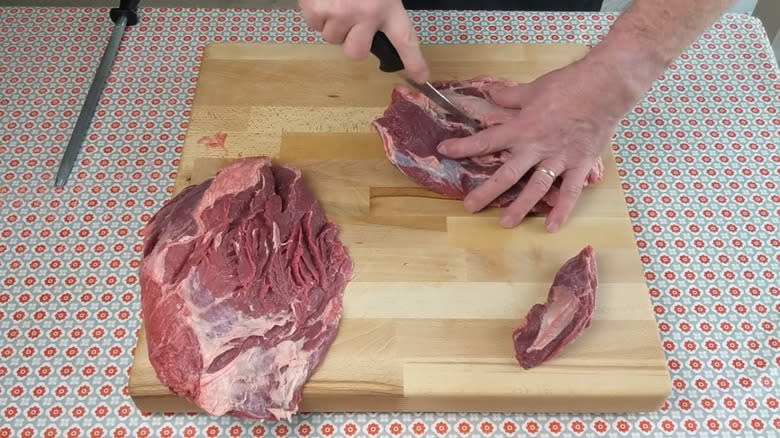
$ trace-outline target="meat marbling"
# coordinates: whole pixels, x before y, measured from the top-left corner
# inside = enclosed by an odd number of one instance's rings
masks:
[[[473,129],[455,120],[421,93],[400,86],[393,89],[390,104],[381,116],[371,123],[381,138],[387,158],[406,176],[423,187],[451,198],[461,199],[491,176],[511,155],[508,150],[484,156],[460,159],[451,159],[439,153],[436,148],[441,141],[449,138],[464,137],[476,133]],[[489,96],[488,89],[495,85],[509,86],[516,83],[505,79],[482,75],[467,80],[433,82],[434,86],[469,115],[479,121],[484,128],[508,122],[519,110],[507,109],[494,103]],[[517,197],[530,177],[530,171],[516,184],[492,202],[490,206],[501,207],[507,205]],[[555,204],[559,194],[560,178],[532,210],[532,213],[547,213]],[[601,182],[603,178],[603,162],[598,158],[585,180],[586,185]]]
[[[336,335],[342,313],[342,294],[353,273],[352,261],[337,235],[337,226],[328,221],[321,206],[304,183],[297,168],[273,166],[269,157],[253,157],[236,160],[208,181],[186,188],[155,214],[144,230],[144,245],[140,273],[142,304],[150,361],[161,382],[208,413],[257,420],[290,419],[297,411],[304,385],[323,359]]]
[[[517,362],[525,369],[533,368],[541,363],[558,355],[562,349],[580,335],[590,325],[596,302],[598,279],[595,250],[589,245],[562,265],[554,278],[545,304],[538,303],[531,307],[521,324],[512,332]]]

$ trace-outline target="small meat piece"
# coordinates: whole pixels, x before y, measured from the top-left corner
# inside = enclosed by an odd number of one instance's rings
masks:
[[[554,278],[545,304],[536,304],[530,309],[522,323],[512,332],[517,361],[524,369],[530,369],[555,356],[567,345],[580,335],[591,323],[591,318],[595,309],[598,281],[596,258],[594,250],[589,244],[561,267]]]
[[[257,420],[289,420],[297,411],[303,386],[323,359],[336,335],[342,313],[342,295],[354,269],[346,249],[337,238],[337,226],[326,219],[323,209],[303,181],[299,169],[272,165],[269,157],[252,157],[236,160],[208,181],[186,188],[155,214],[144,230],[144,247],[140,270],[141,300],[147,338],[149,359],[160,381],[176,394],[186,398],[210,414]]]
[[[392,91],[390,104],[381,116],[373,121],[372,125],[381,137],[387,158],[408,178],[425,188],[445,196],[462,200],[470,192],[490,177],[512,154],[508,151],[503,151],[484,156],[460,159],[451,159],[439,153],[436,148],[444,139],[465,137],[477,133],[473,129],[459,122],[419,92],[396,86]],[[511,86],[516,83],[504,79],[481,75],[465,81],[442,81],[431,83],[466,113],[481,123],[484,128],[508,122],[519,110],[507,109],[496,104],[490,99],[487,89],[495,85]],[[496,207],[506,206],[518,196],[532,174],[532,170],[489,205]],[[532,213],[547,213],[554,206],[559,195],[560,183],[560,178],[532,210]],[[585,180],[586,185],[603,181],[603,162],[598,159]]]

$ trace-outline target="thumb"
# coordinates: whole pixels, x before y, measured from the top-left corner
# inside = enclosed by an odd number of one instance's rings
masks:
[[[506,108],[520,109],[527,100],[527,95],[531,92],[531,87],[527,84],[521,84],[510,86],[497,85],[489,88],[488,91],[490,98],[497,104]]]

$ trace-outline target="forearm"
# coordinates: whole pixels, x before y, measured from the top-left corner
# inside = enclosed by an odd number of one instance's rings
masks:
[[[672,61],[694,41],[722,14],[734,4],[735,0],[635,0],[630,8],[619,17],[604,40],[593,49],[586,58],[593,69],[601,72],[615,88],[616,98],[621,100],[622,106],[630,106],[626,110],[644,95],[647,90]]]

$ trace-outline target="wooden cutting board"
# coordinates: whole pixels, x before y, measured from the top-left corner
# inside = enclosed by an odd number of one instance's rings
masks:
[[[542,218],[529,218],[516,229],[506,230],[497,225],[498,210],[467,214],[459,201],[445,199],[420,188],[397,171],[385,158],[380,140],[369,124],[389,103],[392,85],[402,83],[396,75],[379,72],[374,57],[358,62],[345,58],[338,46],[229,44],[208,46],[204,56],[174,192],[208,178],[235,157],[268,154],[300,168],[331,219],[340,226],[340,235],[355,263],[355,277],[345,290],[343,318],[338,336],[320,367],[304,389],[301,411],[519,411],[624,412],[653,410],[661,406],[670,391],[669,375],[611,148],[605,148],[606,180],[585,190],[567,226],[553,235],[544,230]],[[592,325],[557,357],[532,370],[523,370],[515,361],[511,334],[532,304],[545,300],[551,280],[562,263],[590,243],[596,249],[601,284]],[[430,45],[423,48],[435,79],[466,78],[485,73],[525,82],[582,57],[587,48],[577,45]],[[149,362],[142,327],[130,378],[129,393],[143,412],[198,412],[198,408],[175,396],[158,381]]]

